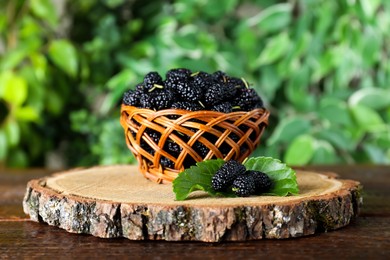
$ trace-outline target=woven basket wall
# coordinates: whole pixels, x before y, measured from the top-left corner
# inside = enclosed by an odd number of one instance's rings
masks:
[[[206,159],[221,158],[225,160],[234,159],[242,162],[245,158],[249,156],[259,143],[261,135],[268,124],[269,111],[262,109],[257,109],[247,112],[243,111],[228,113],[224,113],[213,111],[190,111],[171,109],[157,111],[146,109],[142,109],[131,106],[122,105],[120,123],[124,129],[127,145],[138,161],[140,170],[145,177],[159,183],[171,183],[180,172],[191,165]],[[169,167],[162,165],[161,160],[172,162]],[[179,151],[172,152],[169,148],[173,147],[180,147]],[[158,141],[152,136],[158,136]]]

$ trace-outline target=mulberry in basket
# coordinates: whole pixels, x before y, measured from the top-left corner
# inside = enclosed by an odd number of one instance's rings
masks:
[[[198,111],[191,111],[176,109],[165,109],[157,111],[122,104],[120,122],[124,129],[127,145],[138,161],[140,170],[145,177],[158,183],[171,183],[181,171],[198,162],[208,159],[221,158],[225,160],[233,159],[242,161],[249,156],[259,143],[261,135],[268,124],[269,111],[263,108],[257,108],[250,111],[242,111],[227,113],[206,110]]]

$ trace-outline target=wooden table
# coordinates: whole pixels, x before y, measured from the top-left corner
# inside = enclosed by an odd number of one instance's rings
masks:
[[[32,222],[23,212],[22,203],[27,181],[34,178],[38,178],[51,174],[46,170],[0,170],[0,259],[7,258],[35,258],[42,257],[46,259],[56,258],[97,257],[102,258],[115,257],[128,258],[191,259],[195,258],[230,259],[292,258],[309,259],[313,258],[328,259],[342,258],[353,259],[390,259],[390,166],[313,166],[303,168],[318,171],[330,171],[338,173],[341,178],[358,180],[364,185],[363,194],[364,202],[359,218],[353,223],[344,228],[334,231],[307,237],[283,240],[264,240],[244,242],[214,243],[188,242],[177,242],[133,241],[125,239],[104,239],[86,235],[72,234],[58,228],[41,223]]]

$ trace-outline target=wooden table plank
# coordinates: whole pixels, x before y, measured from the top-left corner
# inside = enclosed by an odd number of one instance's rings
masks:
[[[27,181],[31,179],[46,176],[51,172],[43,170],[28,171],[23,170],[15,171],[4,170],[0,171],[0,258],[34,258],[42,257],[46,258],[69,257],[101,258],[118,257],[145,258],[145,257],[181,259],[186,258],[244,258],[248,259],[265,257],[270,258],[333,258],[338,257],[352,259],[386,259],[390,254],[390,166],[318,166],[305,168],[317,171],[330,171],[337,172],[343,178],[350,178],[362,182],[364,189],[364,202],[360,217],[353,223],[346,227],[339,230],[318,235],[300,238],[283,240],[264,240],[243,242],[217,243],[212,244],[195,242],[135,241],[124,239],[102,239],[87,235],[71,234],[61,229],[44,224],[31,222],[23,212],[21,204]]]
[[[23,219],[29,219],[23,211],[22,204],[23,197],[25,193],[26,189],[26,185],[29,180],[43,177],[51,174],[54,171],[43,169],[28,169],[30,170],[22,169],[0,169],[0,221],[5,220],[14,219],[12,220]]]
[[[201,258],[211,258],[237,259],[251,256],[273,258],[301,258],[310,257],[334,259],[334,257],[341,257],[351,259],[372,259],[389,255],[390,242],[389,237],[390,229],[388,225],[390,218],[366,218],[362,217],[352,224],[340,230],[310,237],[282,240],[267,240],[210,244],[206,243],[180,242],[133,241],[125,239],[102,239],[86,235],[70,234],[58,228],[31,222],[0,222],[1,237],[0,242],[0,251],[6,255],[16,257],[28,256],[33,257],[45,256],[47,258],[62,256],[82,256],[106,258],[111,257],[129,256],[137,258],[148,256],[158,256],[162,259],[170,258],[191,259],[195,256]],[[374,235],[380,233],[384,235]]]

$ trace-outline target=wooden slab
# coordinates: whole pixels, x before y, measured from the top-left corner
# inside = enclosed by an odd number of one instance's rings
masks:
[[[357,181],[336,179],[333,175],[328,175],[312,172],[296,171],[300,192],[298,196],[281,197],[271,196],[257,196],[246,198],[211,198],[202,192],[198,192],[185,201],[175,201],[171,184],[157,184],[146,179],[139,172],[137,166],[105,166],[58,173],[45,178],[32,180],[28,184],[23,203],[24,212],[29,215],[32,220],[47,223],[73,233],[84,233],[106,238],[123,237],[134,240],[160,240],[177,241],[186,240],[212,242],[225,241],[239,241],[269,238],[275,239],[306,236],[319,232],[337,229],[346,225],[357,216],[362,200],[360,195],[361,187]]]

